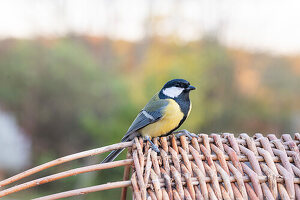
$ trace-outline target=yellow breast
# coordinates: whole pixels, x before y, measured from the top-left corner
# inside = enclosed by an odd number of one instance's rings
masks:
[[[178,104],[172,99],[168,99],[169,103],[167,107],[165,109],[164,114],[162,118],[156,122],[152,124],[150,124],[143,128],[139,131],[143,137],[144,136],[157,137],[166,134],[178,126],[181,120],[183,119],[184,115],[181,111],[181,110]]]

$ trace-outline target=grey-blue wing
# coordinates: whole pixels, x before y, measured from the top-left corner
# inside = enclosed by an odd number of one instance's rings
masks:
[[[163,113],[163,111],[168,104],[168,101],[166,100],[160,100],[155,99],[155,101],[150,101],[144,108],[137,116],[129,128],[127,132],[123,138],[122,141],[127,141],[134,138],[137,135],[131,135],[131,134],[136,132],[140,129],[148,125],[157,121],[162,117]]]

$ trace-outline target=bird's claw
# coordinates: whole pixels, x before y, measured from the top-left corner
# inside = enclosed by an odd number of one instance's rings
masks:
[[[151,140],[149,136],[145,136],[145,139],[150,142],[152,150],[159,154],[160,154],[160,150],[159,149]]]
[[[184,130],[180,130],[172,133],[176,134],[177,139],[178,138],[183,135],[187,136],[190,140],[191,139],[194,137],[198,138],[199,136],[194,133],[192,133],[186,130],[186,129],[182,129]]]
[[[151,147],[153,151],[154,150],[156,153],[160,154],[160,151],[158,147],[154,144],[152,145],[151,143]]]

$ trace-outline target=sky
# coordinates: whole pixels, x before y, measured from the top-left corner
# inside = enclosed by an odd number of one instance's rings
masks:
[[[177,0],[56,0],[10,0],[8,1],[0,1],[0,38],[4,39],[12,37],[19,38],[30,38],[38,36],[62,36],[69,32],[99,36],[107,36],[114,39],[120,39],[136,41],[144,38],[146,34],[153,33],[164,36],[175,35],[183,41],[190,41],[199,39],[208,33],[215,34],[225,45],[241,48],[284,54],[300,54],[300,1],[296,0]]]

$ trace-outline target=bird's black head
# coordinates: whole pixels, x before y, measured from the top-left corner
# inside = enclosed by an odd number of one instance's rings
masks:
[[[191,86],[189,82],[183,79],[175,79],[168,81],[163,87],[160,92],[160,95],[165,96],[169,98],[177,98],[181,96],[186,96],[188,97],[189,92],[192,90],[197,89],[193,86]]]

